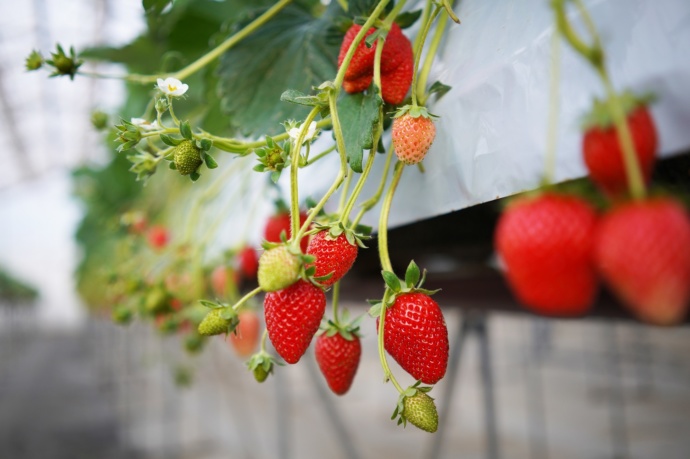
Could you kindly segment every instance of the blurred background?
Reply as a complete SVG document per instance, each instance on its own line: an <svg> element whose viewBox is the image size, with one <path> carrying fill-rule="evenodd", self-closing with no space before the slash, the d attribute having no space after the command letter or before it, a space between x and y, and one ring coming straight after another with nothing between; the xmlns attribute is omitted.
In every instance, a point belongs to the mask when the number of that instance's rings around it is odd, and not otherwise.
<svg viewBox="0 0 690 459"><path fill-rule="evenodd" d="M620 314L574 321L547 320L518 311L507 295L492 297L499 305L491 308L450 294L444 304L452 355L447 377L433 390L441 416L441 429L435 436L389 421L398 395L382 381L372 321L365 321L362 362L352 390L342 398L330 394L309 350L300 365L280 368L265 384L258 384L223 338L209 339L202 354L187 353L184 335L163 333L151 323L136 321L125 326L113 324L104 292L118 262L119 220L123 211L153 209L189 184L157 177L164 191L158 194L134 181L127 162L115 154L113 141L93 127L92 116L96 109L108 115L110 125L144 112L147 96L113 79L47 78L45 72L26 73L23 60L35 48L47 56L57 42L113 61L130 61L130 70L145 73L159 69L152 56L162 56L173 69L197 56L227 32L218 11L227 12L248 2L176 1L177 15L145 16L141 0L0 0L0 188L0 457L23 458L390 458L688 458L690 440L685 432L690 413L690 329L686 326L665 329L647 326ZM486 261L486 239L472 240L459 257L464 279L474 279L476 260ZM232 234L221 222L208 254L244 240L256 243L261 237ZM236 211L258 225L272 210L272 205L251 201ZM210 207L218 214L227 210L227 200L253 186L250 182L230 186ZM111 62L87 65L89 71L121 75L127 68ZM188 212L151 212L152 220L172 221ZM346 298L346 305L355 316L367 312L364 302ZM202 114L205 123L231 126L222 117ZM210 96L199 91L188 98L189 106ZM448 272L448 259L435 258L439 273ZM210 72L190 81L191 86L213 77ZM171 227L172 235L181 237L182 229ZM169 51L183 48L183 57Z"/></svg>

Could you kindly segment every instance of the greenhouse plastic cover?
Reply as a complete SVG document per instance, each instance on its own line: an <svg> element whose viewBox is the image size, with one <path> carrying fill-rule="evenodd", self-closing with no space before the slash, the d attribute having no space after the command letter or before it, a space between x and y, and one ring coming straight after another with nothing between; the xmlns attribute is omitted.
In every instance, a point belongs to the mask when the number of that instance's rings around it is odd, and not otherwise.
<svg viewBox="0 0 690 459"><path fill-rule="evenodd" d="M429 82L439 81L453 88L439 100L429 102L429 111L441 117L436 121L437 137L424 163L425 173L414 167L406 167L393 203L389 225L396 226L443 214L538 187L543 174L546 141L551 47L554 16L547 0L500 1L462 0L455 9L463 24L448 23L447 34L432 68ZM628 88L640 93L651 92L659 97L652 110L659 131L661 156L670 156L690 147L690 2L683 0L601 0L585 2L601 36L613 85L619 90ZM590 108L593 97L603 95L602 83L589 65L562 41L556 179L560 181L584 176L586 172L581 156L580 118ZM322 196L337 174L338 161L334 154L330 159L300 172L300 195ZM364 200L375 192L384 163L382 154L377 160L362 195ZM331 135L323 135L311 149L316 152L332 143ZM575 9L571 7L570 16L581 36L587 36ZM378 213L375 207L362 222L375 227ZM281 181L287 193L288 183Z"/></svg>

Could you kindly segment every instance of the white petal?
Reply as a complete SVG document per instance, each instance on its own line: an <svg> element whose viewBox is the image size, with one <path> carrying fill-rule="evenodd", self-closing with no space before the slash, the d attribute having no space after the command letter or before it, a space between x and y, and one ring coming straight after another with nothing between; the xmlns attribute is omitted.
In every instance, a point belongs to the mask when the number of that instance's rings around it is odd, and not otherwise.
<svg viewBox="0 0 690 459"><path fill-rule="evenodd" d="M290 128L288 132L289 137L295 140L299 137L300 129L298 128Z"/></svg>

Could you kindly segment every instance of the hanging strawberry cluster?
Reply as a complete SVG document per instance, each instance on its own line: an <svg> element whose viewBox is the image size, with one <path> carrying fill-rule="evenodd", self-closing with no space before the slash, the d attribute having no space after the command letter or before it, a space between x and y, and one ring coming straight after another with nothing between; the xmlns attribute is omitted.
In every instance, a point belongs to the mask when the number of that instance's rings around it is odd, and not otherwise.
<svg viewBox="0 0 690 459"><path fill-rule="evenodd" d="M673 197L661 194L650 196L647 189L657 155L657 132L648 107L651 97L636 95L630 91L616 94L606 69L604 52L592 21L580 0L574 0L592 37L592 45L587 45L573 29L566 14L566 0L553 1L557 28L560 34L592 67L600 77L606 93L605 100L594 100L592 111L585 116L582 155L592 181L608 199L610 205L600 214L585 198L549 189L518 198L510 204L499 221L495 236L496 249L505 265L507 279L517 299L529 309L540 314L563 317L582 316L590 310L595 300L601 279L633 314L641 320L656 325L678 324L685 318L690 300L690 220L684 207ZM555 105L558 52L553 52L551 104ZM548 156L554 156L554 124L551 124ZM553 172L547 169L547 181L553 178ZM550 113L551 123L555 123L556 114ZM557 51L559 36L554 37Z"/></svg>

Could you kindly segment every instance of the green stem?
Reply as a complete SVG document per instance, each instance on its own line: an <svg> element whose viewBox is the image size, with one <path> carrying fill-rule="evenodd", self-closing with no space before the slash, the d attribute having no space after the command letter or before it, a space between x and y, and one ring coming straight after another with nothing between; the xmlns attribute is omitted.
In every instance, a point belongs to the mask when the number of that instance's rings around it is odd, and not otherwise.
<svg viewBox="0 0 690 459"><path fill-rule="evenodd" d="M260 352L265 353L266 353L266 346L268 334L267 329L264 329L261 340L260 348Z"/></svg>
<svg viewBox="0 0 690 459"><path fill-rule="evenodd" d="M399 161L398 161L395 166L392 182L384 199L380 215L378 233L378 246L380 262L383 270L393 272L393 268L390 259L388 247L388 219L394 194L403 172L405 164Z"/></svg>
<svg viewBox="0 0 690 459"><path fill-rule="evenodd" d="M384 191L389 169L393 154L393 147L391 147L386 155L386 159L384 164L382 177L378 188L375 194L361 205L361 208L357 216L351 226L356 227L367 212L377 204Z"/></svg>
<svg viewBox="0 0 690 459"><path fill-rule="evenodd" d="M555 13L557 26L562 36L570 43L572 47L595 67L603 66L603 51L599 43L600 42L595 32L594 36L594 42L592 46L588 46L575 31L568 20L565 9L565 0L556 0L552 3ZM583 7L579 9L583 12Z"/></svg>
<svg viewBox="0 0 690 459"><path fill-rule="evenodd" d="M546 184L551 184L555 181L556 158L556 148L558 128L559 98L560 66L560 37L554 32L551 45L551 66L550 73L549 102L548 121L546 147L546 159L544 180Z"/></svg>
<svg viewBox="0 0 690 459"><path fill-rule="evenodd" d="M333 321L336 326L340 326L339 315L338 316L339 299L340 285L340 281L338 281L333 285L332 296L332 307Z"/></svg>
<svg viewBox="0 0 690 459"><path fill-rule="evenodd" d="M386 304L390 295L390 290L386 288L382 302L381 312L379 317L378 332L377 344L380 362L383 370L385 379L386 381L390 380L398 392L402 394L404 391L397 381L389 367L385 353L384 336L386 312Z"/></svg>
<svg viewBox="0 0 690 459"><path fill-rule="evenodd" d="M433 37L426 55L424 63L419 73L418 80L416 85L417 89L419 103L423 106L425 105L428 97L425 92L429 74L431 70L432 64L444 33L448 20L449 15L443 15L439 20Z"/></svg>
<svg viewBox="0 0 690 459"><path fill-rule="evenodd" d="M171 96L167 96L168 106L168 110L175 125L177 126L181 125L179 120L176 116L173 109L172 97Z"/></svg>
<svg viewBox="0 0 690 459"><path fill-rule="evenodd" d="M358 180L352 193L346 205L341 214L340 220L345 224L347 224L351 212L357 199L359 196L368 178L370 173L373 168L373 164L377 155L376 151L376 147L378 144L382 133L383 115L382 108L379 109L379 120L373 138L372 147L369 152L369 156L364 169Z"/></svg>
<svg viewBox="0 0 690 459"><path fill-rule="evenodd" d="M607 104L613 120L616 130L617 139L621 146L624 165L630 194L633 199L643 199L646 195L646 187L641 169L635 149L634 143L626 117L625 113L619 99L603 66L597 70L604 84L607 95Z"/></svg>
<svg viewBox="0 0 690 459"><path fill-rule="evenodd" d="M308 166L316 162L330 153L335 150L335 145L332 146L307 161L304 167Z"/></svg>
<svg viewBox="0 0 690 459"><path fill-rule="evenodd" d="M417 90L418 68L424 43L430 29L431 25L440 12L443 7L441 5L437 5L430 16L428 21L424 23L423 29L421 33L421 38L416 42L417 46L415 50L415 58L413 70L412 93L411 92L412 105L417 107Z"/></svg>
<svg viewBox="0 0 690 459"><path fill-rule="evenodd" d="M236 303L232 306L233 310L237 311L250 299L255 296L263 290L259 287L256 287L255 289L251 291L246 294Z"/></svg>
<svg viewBox="0 0 690 459"><path fill-rule="evenodd" d="M352 180L353 174L349 172L346 178L342 189L336 214L341 216L339 220L343 221L342 215L345 207L345 203L347 198L347 194L350 188Z"/></svg>
<svg viewBox="0 0 690 459"><path fill-rule="evenodd" d="M314 208L312 208L294 240L300 241L310 226L314 219L325 205L332 195L339 187L347 174L347 162L345 154L345 148L341 126L336 105L337 91L332 91L329 95L329 105L335 138L340 160L340 168L337 176L331 186Z"/></svg>
<svg viewBox="0 0 690 459"><path fill-rule="evenodd" d="M350 63L359 44L365 36L368 31L379 17L384 11L386 6L389 2L389 0L381 0L355 37L349 48L337 73L334 83L336 89L336 93L338 92L344 80L346 71Z"/></svg>
<svg viewBox="0 0 690 459"><path fill-rule="evenodd" d="M307 132L310 124L320 111L319 107L314 107L310 112L302 125L298 136L294 143L291 153L290 188L291 190L290 200L291 218L291 241L299 246L299 239L295 238L299 231L300 225L299 197L298 188L298 175L301 147Z"/></svg>

